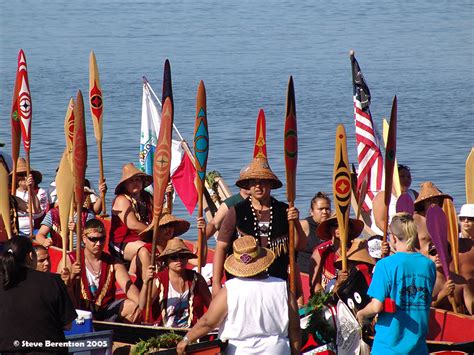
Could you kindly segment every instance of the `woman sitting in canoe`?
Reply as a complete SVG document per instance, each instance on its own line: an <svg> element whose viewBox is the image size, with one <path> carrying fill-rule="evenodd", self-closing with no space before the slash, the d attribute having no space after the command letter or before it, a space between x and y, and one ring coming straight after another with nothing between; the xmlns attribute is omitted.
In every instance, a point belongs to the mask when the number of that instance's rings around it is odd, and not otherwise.
<svg viewBox="0 0 474 355"><path fill-rule="evenodd" d="M337 258L341 255L338 223L335 214L332 217L326 220L319 225L316 232L321 239L326 241L317 247L314 251L312 256L315 266L313 277L311 281L310 288L314 293L322 289L329 291L336 285L337 286L344 280L339 277L336 283L336 279L338 272L334 264ZM355 219L349 219L348 244L348 249L353 239L359 236L363 229L363 222Z"/></svg>
<svg viewBox="0 0 474 355"><path fill-rule="evenodd" d="M150 265L148 269L146 280L142 289L140 296L140 302L141 308L145 308L146 298L147 280L153 279L152 288L152 294L151 319L155 326L176 327L180 328L193 326L209 306L211 299L211 294L203 277L198 273L192 270L186 269L188 260L198 258L186 246L182 239L174 238L169 240L164 251L159 255L158 260L164 263L165 269L154 275L154 267Z"/></svg>

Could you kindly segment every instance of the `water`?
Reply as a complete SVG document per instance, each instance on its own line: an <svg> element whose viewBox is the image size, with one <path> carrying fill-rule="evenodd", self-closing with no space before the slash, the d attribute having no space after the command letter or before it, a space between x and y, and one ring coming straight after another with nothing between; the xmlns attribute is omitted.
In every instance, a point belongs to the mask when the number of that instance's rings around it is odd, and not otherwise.
<svg viewBox="0 0 474 355"><path fill-rule="evenodd" d="M206 84L210 143L208 170L219 170L228 184L233 184L241 168L252 159L255 122L259 108L264 108L267 119L267 140L270 163L276 174L284 181L283 135L286 89L289 74L294 76L296 94L299 143L297 206L305 216L311 196L318 190L331 191L335 131L337 124L344 122L348 136L349 160L357 162L353 120L351 72L348 51L353 48L372 93L371 110L379 132L382 117L389 117L392 97L398 95L398 161L412 167L414 189L423 181L432 180L444 191L452 194L457 208L465 202L464 179L465 160L473 144L474 49L473 6L472 1L347 1L341 2L297 1L150 1L49 1L25 0L20 3L0 0L0 137L9 152L10 136L9 118L18 49L23 48L27 56L33 111L31 163L44 174L44 186L52 180L64 146L63 122L69 98L81 89L85 95L88 89L88 59L91 48L95 51L99 67L104 98L104 168L109 187L106 206L110 209L113 190L121 175L121 165L129 161L138 162L142 86L141 77L146 75L157 93L161 92L163 63L167 57L171 61L176 125L187 140L192 143L197 85L202 78ZM95 183L98 179L97 152L89 110L86 105L88 137L88 177ZM178 199L175 214L189 218ZM275 192L276 197L284 200L284 188Z"/></svg>

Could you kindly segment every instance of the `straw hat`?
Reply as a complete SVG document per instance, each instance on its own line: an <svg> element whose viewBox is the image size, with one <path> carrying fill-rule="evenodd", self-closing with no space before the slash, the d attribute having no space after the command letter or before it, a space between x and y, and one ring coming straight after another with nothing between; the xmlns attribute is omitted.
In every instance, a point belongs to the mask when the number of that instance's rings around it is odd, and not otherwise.
<svg viewBox="0 0 474 355"><path fill-rule="evenodd" d="M324 221L317 227L316 234L320 239L325 240L332 240L331 230L331 226L337 225L337 218L335 213L333 213L330 218ZM349 230L348 235L349 241L359 236L364 228L364 223L359 220L349 218Z"/></svg>
<svg viewBox="0 0 474 355"><path fill-rule="evenodd" d="M422 182L421 187L418 198L415 200L414 204L415 208L422 202L430 198L437 197L453 199L450 195L443 193L431 182Z"/></svg>
<svg viewBox="0 0 474 355"><path fill-rule="evenodd" d="M162 213L159 225L161 227L168 225L172 225L174 229L173 237L176 237L181 235L185 233L189 230L190 226L189 222L183 219L181 219L171 214L166 210Z"/></svg>
<svg viewBox="0 0 474 355"><path fill-rule="evenodd" d="M17 176L20 175L25 175L26 177L27 170L27 166L26 161L24 158L20 157L17 162ZM34 170L30 165L30 172L33 176L34 181L38 186L42 181L42 175L40 171ZM13 172L10 172L11 177Z"/></svg>
<svg viewBox="0 0 474 355"><path fill-rule="evenodd" d="M122 170L122 177L115 189L115 194L118 195L125 191L125 182L133 177L138 176L142 178L144 188L150 185L153 181L153 177L141 171L132 164L134 163L128 163L123 165Z"/></svg>
<svg viewBox="0 0 474 355"><path fill-rule="evenodd" d="M460 210L459 217L474 217L474 204L463 204Z"/></svg>
<svg viewBox="0 0 474 355"><path fill-rule="evenodd" d="M186 254L188 257L188 259L193 259L197 258L197 255L191 252L182 239L178 238L173 238L169 240L168 240L167 244L165 248L161 254L157 257L157 260L163 261L164 260L170 255L177 254Z"/></svg>
<svg viewBox="0 0 474 355"><path fill-rule="evenodd" d="M233 254L227 257L224 264L225 270L237 277L249 277L257 275L268 269L275 259L275 254L269 249L258 246L254 237L247 235L234 241L233 246Z"/></svg>
<svg viewBox="0 0 474 355"><path fill-rule="evenodd" d="M239 178L236 182L237 186L244 189L249 189L249 180L255 179L264 180L270 180L272 184L271 189L277 189L282 187L282 183L270 168L267 158L263 157L259 157L253 159L251 163L245 168L241 172Z"/></svg>
<svg viewBox="0 0 474 355"><path fill-rule="evenodd" d="M347 260L358 262L363 262L371 265L375 265L376 261L369 253L368 248L368 244L367 240L359 238L354 239L350 248L347 252ZM335 267L338 269L342 269L342 257L339 257L334 263Z"/></svg>

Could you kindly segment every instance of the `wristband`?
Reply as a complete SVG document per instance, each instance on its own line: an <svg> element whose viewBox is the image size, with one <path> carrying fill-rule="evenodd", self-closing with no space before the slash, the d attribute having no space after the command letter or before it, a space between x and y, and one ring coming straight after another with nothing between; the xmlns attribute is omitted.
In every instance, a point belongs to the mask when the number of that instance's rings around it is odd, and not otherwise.
<svg viewBox="0 0 474 355"><path fill-rule="evenodd" d="M191 343L190 339L186 336L188 335L185 335L182 340L183 341L187 343L187 344Z"/></svg>

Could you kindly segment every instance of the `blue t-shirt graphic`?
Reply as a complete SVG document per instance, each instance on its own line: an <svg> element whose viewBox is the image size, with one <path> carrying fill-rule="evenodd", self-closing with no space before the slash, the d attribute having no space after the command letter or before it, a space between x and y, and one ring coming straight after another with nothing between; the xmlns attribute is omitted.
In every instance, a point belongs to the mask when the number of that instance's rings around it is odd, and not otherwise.
<svg viewBox="0 0 474 355"><path fill-rule="evenodd" d="M428 329L429 312L431 303L431 297L436 277L436 268L434 263L420 253L412 253L400 252L377 262L373 278L368 291L369 295L383 303L386 297L394 300L396 304L396 313L383 312L379 314L375 329L376 333L372 349L372 354L428 354L426 343L426 336Z"/></svg>

